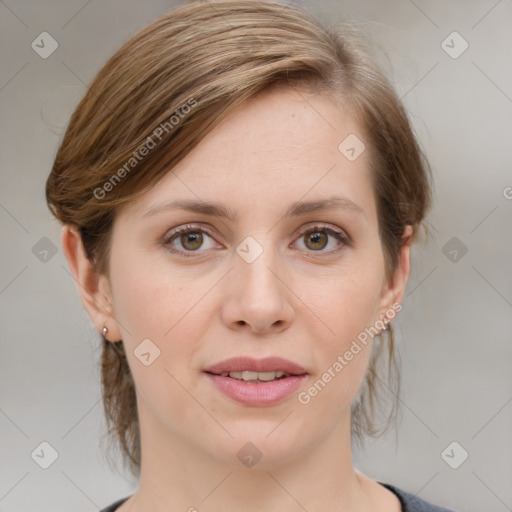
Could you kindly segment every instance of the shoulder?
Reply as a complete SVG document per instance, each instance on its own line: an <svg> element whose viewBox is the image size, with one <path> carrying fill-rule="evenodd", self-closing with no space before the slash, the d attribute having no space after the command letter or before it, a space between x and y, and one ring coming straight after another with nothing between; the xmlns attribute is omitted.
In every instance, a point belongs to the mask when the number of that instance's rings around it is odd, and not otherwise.
<svg viewBox="0 0 512 512"><path fill-rule="evenodd" d="M117 510L124 502L128 500L129 496L128 497L122 498L111 504L105 508L102 509L98 512L113 512Z"/></svg>
<svg viewBox="0 0 512 512"><path fill-rule="evenodd" d="M402 512L456 512L451 509L444 508L433 504L397 487L390 484L378 482L398 496L402 506Z"/></svg>

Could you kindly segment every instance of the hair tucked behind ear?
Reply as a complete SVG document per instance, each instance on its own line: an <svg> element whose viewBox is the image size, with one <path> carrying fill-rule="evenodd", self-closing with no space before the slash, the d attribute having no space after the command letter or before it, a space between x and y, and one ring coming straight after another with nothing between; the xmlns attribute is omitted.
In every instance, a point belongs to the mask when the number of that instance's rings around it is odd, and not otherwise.
<svg viewBox="0 0 512 512"><path fill-rule="evenodd" d="M415 235L430 204L429 167L419 147L401 102L373 59L370 45L347 23L329 29L301 8L260 0L240 1L218 0L214 2L194 1L171 11L137 32L108 61L93 80L86 94L73 113L46 184L46 197L49 208L60 221L78 227L87 254L98 273L108 274L110 243L113 220L118 207L141 196L164 176L239 105L259 92L275 86L303 87L316 93L328 95L354 115L369 153L379 222L379 232L386 261L386 273L391 276L398 265L404 227L411 224ZM101 373L105 412L112 440L117 440L124 456L135 470L140 466L140 442L135 389L122 344L114 345L103 339ZM396 366L393 334L389 328L387 350L376 341L365 382L353 407L353 436L360 440L364 434L376 435L375 409L382 401L376 394L385 389L380 368L388 369L392 377ZM151 138L155 145L142 159L134 156Z"/></svg>

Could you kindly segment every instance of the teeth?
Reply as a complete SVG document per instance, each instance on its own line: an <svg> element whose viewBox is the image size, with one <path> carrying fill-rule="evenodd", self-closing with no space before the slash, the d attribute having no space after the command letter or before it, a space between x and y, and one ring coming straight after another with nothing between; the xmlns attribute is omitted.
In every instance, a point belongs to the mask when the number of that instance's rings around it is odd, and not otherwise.
<svg viewBox="0 0 512 512"><path fill-rule="evenodd" d="M270 371L272 372L258 372L257 375L258 380L266 381L270 381L275 379L277 376L275 371Z"/></svg>
<svg viewBox="0 0 512 512"><path fill-rule="evenodd" d="M277 378L282 378L285 374L285 372L279 371L262 372L246 371L233 371L231 372L225 372L220 375L224 376L228 376L235 379L247 381L271 381Z"/></svg>

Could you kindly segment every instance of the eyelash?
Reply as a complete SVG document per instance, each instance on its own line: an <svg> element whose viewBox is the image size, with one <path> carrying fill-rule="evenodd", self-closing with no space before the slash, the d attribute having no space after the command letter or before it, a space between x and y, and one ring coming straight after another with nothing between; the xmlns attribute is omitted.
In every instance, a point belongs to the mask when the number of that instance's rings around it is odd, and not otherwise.
<svg viewBox="0 0 512 512"><path fill-rule="evenodd" d="M195 253L205 252L200 250L194 251L184 251L176 249L169 244L174 240L184 233L204 233L213 238L213 232L208 228L191 225L184 225L173 230L164 237L161 243L172 253L178 254L187 257L195 257ZM351 246L351 240L344 232L335 230L329 227L324 226L314 225L301 232L298 237L300 238L312 233L325 233L333 236L343 245L336 249L328 251L307 251L310 253L319 253L332 254L338 252L343 249L344 246Z"/></svg>

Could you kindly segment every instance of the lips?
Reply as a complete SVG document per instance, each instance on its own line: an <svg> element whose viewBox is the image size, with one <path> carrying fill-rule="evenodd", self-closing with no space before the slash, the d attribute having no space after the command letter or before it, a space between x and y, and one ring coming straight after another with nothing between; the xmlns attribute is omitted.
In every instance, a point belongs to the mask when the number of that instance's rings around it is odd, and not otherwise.
<svg viewBox="0 0 512 512"><path fill-rule="evenodd" d="M248 357L234 357L215 364L205 369L204 371L211 374L220 375L224 373L237 372L256 372L260 373L271 372L283 372L286 376L295 375L304 375L308 373L303 367L289 360L278 357L269 357L261 359L256 359Z"/></svg>
<svg viewBox="0 0 512 512"><path fill-rule="evenodd" d="M303 367L289 360L277 357L270 357L262 359L256 359L248 357L235 357L215 364L207 368L204 372L216 389L230 399L247 406L273 406L288 398L295 393L302 384L308 373Z"/></svg>

